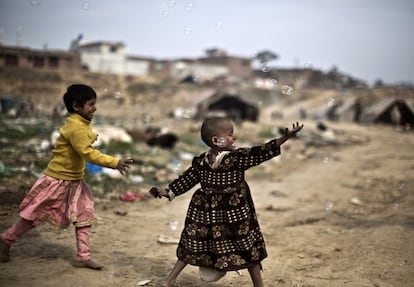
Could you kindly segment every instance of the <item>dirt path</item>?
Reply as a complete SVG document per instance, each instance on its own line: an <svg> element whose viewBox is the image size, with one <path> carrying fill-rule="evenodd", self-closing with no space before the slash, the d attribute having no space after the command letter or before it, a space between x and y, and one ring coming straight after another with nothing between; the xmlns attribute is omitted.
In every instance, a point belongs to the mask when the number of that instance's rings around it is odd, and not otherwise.
<svg viewBox="0 0 414 287"><path fill-rule="evenodd" d="M286 151L281 158L267 163L264 172L273 174L265 177L253 171L248 173L248 180L252 190L260 223L266 240L269 257L263 262L265 286L300 287L338 286L355 287L405 287L414 286L414 246L411 241L414 236L414 175L414 137L412 133L402 133L390 128L374 127L339 126L366 140L354 145L320 148L319 155L308 158L296 158L295 142ZM0 286L42 286L136 286L142 280L151 280L147 286L159 286L175 262L175 244L159 244L156 237L160 234L177 237L181 228L191 192L170 202L155 199L130 203L115 201L107 203L97 201L96 205L101 224L94 229L91 240L92 255L106 266L102 271L72 268L71 263L75 249L74 228L58 232L47 225L43 225L27 234L11 248L12 261L6 264L0 264ZM252 286L247 271L229 273L219 283L209 284L199 281L197 268L188 266L178 279L179 286ZM16 220L16 206L1 206L0 227L4 228ZM178 222L178 230L171 229L170 222Z"/></svg>

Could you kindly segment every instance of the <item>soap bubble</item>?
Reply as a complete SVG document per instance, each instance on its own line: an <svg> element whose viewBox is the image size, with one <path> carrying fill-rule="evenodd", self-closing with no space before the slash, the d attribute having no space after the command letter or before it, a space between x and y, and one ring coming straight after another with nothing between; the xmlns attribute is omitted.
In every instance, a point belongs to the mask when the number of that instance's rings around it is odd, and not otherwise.
<svg viewBox="0 0 414 287"><path fill-rule="evenodd" d="M179 223L178 220L171 220L173 221L169 222L169 227L170 229L175 231L176 229L177 231Z"/></svg>
<svg viewBox="0 0 414 287"><path fill-rule="evenodd" d="M184 33L187 35L191 35L192 33L192 28L191 27L187 27L184 29Z"/></svg>
<svg viewBox="0 0 414 287"><path fill-rule="evenodd" d="M188 3L185 8L187 10L185 11L192 12L193 8L194 8L194 4L192 3Z"/></svg>
<svg viewBox="0 0 414 287"><path fill-rule="evenodd" d="M264 62L260 64L260 69L264 72L270 72L271 68L269 63L268 62Z"/></svg>
<svg viewBox="0 0 414 287"><path fill-rule="evenodd" d="M332 97L328 100L328 107L331 107L335 105L336 101L336 99Z"/></svg>
<svg viewBox="0 0 414 287"><path fill-rule="evenodd" d="M324 206L325 212L327 213L331 213L333 208L333 203L331 202L326 202Z"/></svg>
<svg viewBox="0 0 414 287"><path fill-rule="evenodd" d="M182 162L178 159L173 159L171 163L172 163L172 168L173 172L177 174L181 172L182 170Z"/></svg>
<svg viewBox="0 0 414 287"><path fill-rule="evenodd" d="M167 2L167 6L171 8L175 7L175 1L173 0L168 0Z"/></svg>
<svg viewBox="0 0 414 287"><path fill-rule="evenodd" d="M85 10L89 10L90 6L89 3L86 2L82 4L82 9Z"/></svg>
<svg viewBox="0 0 414 287"><path fill-rule="evenodd" d="M29 1L32 6L36 6L40 5L41 1L42 0L29 0Z"/></svg>
<svg viewBox="0 0 414 287"><path fill-rule="evenodd" d="M121 97L121 92L117 91L114 93L114 97L117 99L120 99Z"/></svg>
<svg viewBox="0 0 414 287"><path fill-rule="evenodd" d="M278 84L278 80L276 79L271 79L270 83L270 87L273 88L277 86Z"/></svg>
<svg viewBox="0 0 414 287"><path fill-rule="evenodd" d="M283 85L281 88L281 93L285 95L293 95L294 90L292 86L287 85Z"/></svg>

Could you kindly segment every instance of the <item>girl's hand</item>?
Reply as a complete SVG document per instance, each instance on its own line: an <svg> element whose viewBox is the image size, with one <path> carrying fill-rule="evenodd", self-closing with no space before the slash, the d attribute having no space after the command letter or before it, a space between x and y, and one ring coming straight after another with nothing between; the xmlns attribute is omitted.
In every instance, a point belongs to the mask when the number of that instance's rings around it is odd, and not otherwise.
<svg viewBox="0 0 414 287"><path fill-rule="evenodd" d="M286 130L286 134L290 137L294 136L302 129L304 125L302 123L300 126L298 122L294 123L293 123L291 131L290 129L289 131L287 127Z"/></svg>
<svg viewBox="0 0 414 287"><path fill-rule="evenodd" d="M168 190L166 189L160 189L156 187L152 187L149 191L150 194L156 198L160 198L165 197L169 199L170 199Z"/></svg>
<svg viewBox="0 0 414 287"><path fill-rule="evenodd" d="M129 165L133 163L134 162L133 159L129 158L127 159L120 159L116 168L119 170L122 175L128 173Z"/></svg>

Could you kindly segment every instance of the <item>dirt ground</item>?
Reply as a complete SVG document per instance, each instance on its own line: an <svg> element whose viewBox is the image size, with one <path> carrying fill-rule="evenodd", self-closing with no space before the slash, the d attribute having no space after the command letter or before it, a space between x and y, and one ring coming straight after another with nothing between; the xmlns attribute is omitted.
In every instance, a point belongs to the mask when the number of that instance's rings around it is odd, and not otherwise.
<svg viewBox="0 0 414 287"><path fill-rule="evenodd" d="M251 188L263 234L266 241L269 257L263 261L263 277L265 286L298 287L340 286L353 287L405 287L414 286L414 193L414 132L402 132L389 126L360 126L349 124L337 124L336 128L353 138L362 139L346 145L319 147L317 156L308 157L300 151L302 147L301 139L289 141L282 149L283 154L277 159L264 163L262 172L248 171L247 178ZM100 224L94 228L91 237L91 251L94 258L104 264L105 268L101 271L71 267L75 252L74 227L63 230L56 230L46 223L31 231L11 247L11 262L0 264L0 287L26 286L38 287L55 286L67 287L72 286L138 286L145 280L151 280L144 286L160 286L175 262L176 244L162 244L157 241L159 235L179 237L191 192L171 201L154 199L131 202L114 201L108 202L95 202ZM240 273L230 272L222 279L214 284L200 281L197 267L188 266L177 279L178 286L252 286L247 270ZM0 206L0 225L1 231L17 220L17 205ZM316 124L311 122L305 122L305 130ZM174 222L178 223L178 228L174 230Z"/></svg>

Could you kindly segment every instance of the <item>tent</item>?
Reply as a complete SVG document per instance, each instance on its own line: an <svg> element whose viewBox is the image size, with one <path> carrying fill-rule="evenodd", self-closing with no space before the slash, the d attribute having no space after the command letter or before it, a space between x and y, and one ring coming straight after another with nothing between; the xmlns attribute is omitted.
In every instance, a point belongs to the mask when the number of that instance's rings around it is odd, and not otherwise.
<svg viewBox="0 0 414 287"><path fill-rule="evenodd" d="M197 103L197 107L196 118L204 118L213 115L217 115L217 114L230 117L236 121L257 121L259 114L259 110L257 106L249 102L237 95L216 92L207 98Z"/></svg>
<svg viewBox="0 0 414 287"><path fill-rule="evenodd" d="M360 99L357 97L350 96L339 100L338 102L332 105L327 109L326 114L326 119L333 121L351 121L358 122L360 118L362 110Z"/></svg>
<svg viewBox="0 0 414 287"><path fill-rule="evenodd" d="M371 106L364 109L361 115L360 121L364 123L379 123L395 125L406 126L414 127L414 116L412 102L410 105L408 101L401 99L389 98L385 98L375 103Z"/></svg>

